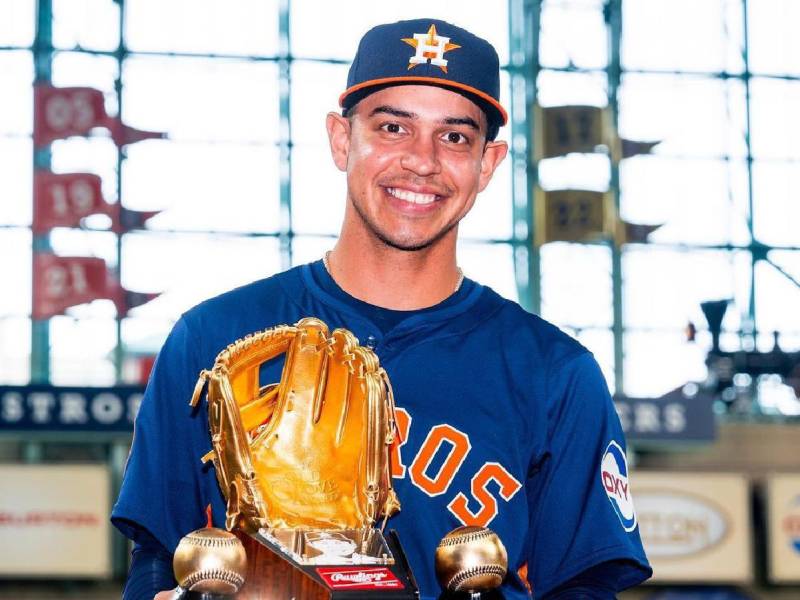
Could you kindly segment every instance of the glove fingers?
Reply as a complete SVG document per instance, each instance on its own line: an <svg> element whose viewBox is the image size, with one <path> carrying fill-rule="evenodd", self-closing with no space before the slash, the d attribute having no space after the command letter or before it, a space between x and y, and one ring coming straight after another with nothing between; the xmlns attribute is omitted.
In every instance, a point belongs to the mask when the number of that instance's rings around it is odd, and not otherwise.
<svg viewBox="0 0 800 600"><path fill-rule="evenodd" d="M255 429L269 421L276 407L278 396L278 384L271 384L260 389L257 397L253 400L240 406L240 412L244 429L249 433L253 432Z"/></svg>
<svg viewBox="0 0 800 600"><path fill-rule="evenodd" d="M312 318L306 318L297 323L298 332L288 350L278 390L278 402L273 420L277 422L287 435L302 438L312 425L317 402L323 390L328 357L324 350L328 332L327 326L320 320Z"/></svg>
<svg viewBox="0 0 800 600"><path fill-rule="evenodd" d="M358 426L360 408L354 398L358 393L359 383L357 376L359 367L355 361L356 357L352 350L357 346L358 341L349 331L338 329L333 332L329 351L330 357L326 380L326 390L317 425L321 431L331 432L335 434L329 439L333 446L331 450L341 445L343 440L348 438L352 439L345 430L345 426Z"/></svg>

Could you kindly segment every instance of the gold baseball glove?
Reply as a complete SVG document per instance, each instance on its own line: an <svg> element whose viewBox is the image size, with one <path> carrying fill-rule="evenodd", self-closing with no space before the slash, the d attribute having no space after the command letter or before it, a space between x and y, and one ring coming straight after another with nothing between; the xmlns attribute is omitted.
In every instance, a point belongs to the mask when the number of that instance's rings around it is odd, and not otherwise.
<svg viewBox="0 0 800 600"><path fill-rule="evenodd" d="M322 320L306 317L293 326L282 325L249 335L231 344L217 356L212 371L202 370L190 404L196 406L206 385L210 428L213 450L203 457L203 462L213 461L219 483L227 501L226 527L254 531L262 527L358 528L372 526L381 515L388 516L400 508L390 482L389 451L396 432L393 396L388 378L373 351L359 345L356 337L345 329L336 329L331 335ZM262 363L285 353L285 361L280 382L259 388L259 369Z"/></svg>

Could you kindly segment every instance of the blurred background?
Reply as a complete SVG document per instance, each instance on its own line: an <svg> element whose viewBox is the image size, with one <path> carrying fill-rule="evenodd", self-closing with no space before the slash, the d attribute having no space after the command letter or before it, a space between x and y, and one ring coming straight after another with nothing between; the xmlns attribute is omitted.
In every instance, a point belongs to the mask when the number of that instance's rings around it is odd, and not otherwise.
<svg viewBox="0 0 800 600"><path fill-rule="evenodd" d="M656 573L652 583L623 596L652 599L800 598L800 141L800 1L788 0L407 0L400 2L295 0L0 0L0 598L117 598L129 563L127 543L107 523L132 435L132 422L154 357L178 315L198 302L230 288L321 257L334 243L344 209L344 179L330 161L323 120L344 88L349 61L363 32L375 24L425 15L454 22L494 42L503 65L501 101L510 109L510 123L501 133L513 150L462 226L459 261L466 274L556 324L592 350L604 370L629 440L639 525Z"/></svg>

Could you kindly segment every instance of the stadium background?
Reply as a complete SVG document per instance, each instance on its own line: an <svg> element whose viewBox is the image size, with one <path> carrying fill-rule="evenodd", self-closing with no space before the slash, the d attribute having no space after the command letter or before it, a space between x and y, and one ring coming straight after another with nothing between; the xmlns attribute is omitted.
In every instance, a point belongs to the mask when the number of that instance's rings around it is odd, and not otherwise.
<svg viewBox="0 0 800 600"><path fill-rule="evenodd" d="M717 472L740 478L746 490L747 528L736 541L749 566L739 575L685 575L683 583L704 586L698 594L729 584L754 598L797 598L800 573L776 579L771 551L769 478L773 472L800 473L799 401L791 384L800 378L800 204L796 196L800 183L800 42L795 34L800 4L793 0L532 0L394 2L283 0L1 0L0 7L0 385L5 387L0 424L0 504L18 492L17 467L101 465L108 478L108 497L113 498L130 440L130 430L106 427L91 415L91 432L58 422L55 406L29 395L32 383L89 390L144 382L150 362L179 313L203 299L238 285L320 257L334 242L343 210L344 182L329 160L323 124L326 111L335 109L358 38L370 25L424 14L457 23L494 42L503 67L501 96L512 117L503 133L513 151L462 226L458 260L466 273L565 329L593 351L621 405L638 469L653 472ZM34 143L34 85L99 89L106 112L128 126L165 135L126 144L112 138L110 126L44 144ZM76 227L34 228L34 177L44 172L97 174L105 203L125 207L131 221L120 227L117 211L90 215ZM111 532L104 575L73 574L33 573L4 558L0 597L116 597L126 566L126 544ZM41 254L103 259L107 276L96 299L42 316L32 300ZM547 158L546 128L585 135L590 147L574 146ZM716 347L701 302L729 299ZM630 598L695 597L672 581L630 593ZM671 392L689 419L687 427L671 427L660 399ZM20 523L0 518L0 546L12 554ZM799 504L781 522L790 547L800 540ZM25 484L34 496L59 495L57 483L37 484L35 477ZM589 106L574 123L544 107ZM754 360L737 364L733 351ZM582 130L598 126L599 140ZM722 538L736 537L731 523Z"/></svg>

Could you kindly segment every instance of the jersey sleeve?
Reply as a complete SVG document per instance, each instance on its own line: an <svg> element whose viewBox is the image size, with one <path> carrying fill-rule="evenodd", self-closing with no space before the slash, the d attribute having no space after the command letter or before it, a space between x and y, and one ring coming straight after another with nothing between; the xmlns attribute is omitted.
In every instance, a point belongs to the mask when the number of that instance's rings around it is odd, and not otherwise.
<svg viewBox="0 0 800 600"><path fill-rule="evenodd" d="M127 537L137 542L142 528L150 534L171 553L185 534L205 525L206 492L203 487L200 457L210 444L204 405L192 410L189 403L200 369L195 349L197 343L184 317L177 322L157 358L135 421L133 442L125 469L120 493L111 515L112 523Z"/></svg>
<svg viewBox="0 0 800 600"><path fill-rule="evenodd" d="M590 353L584 352L552 370L549 379L546 450L532 470L527 483L531 536L528 554L528 576L537 598L541 597L565 582L602 563L613 564L614 568L607 571L610 586L618 591L645 581L652 573L642 547L631 494L624 436L604 379L598 365Z"/></svg>

